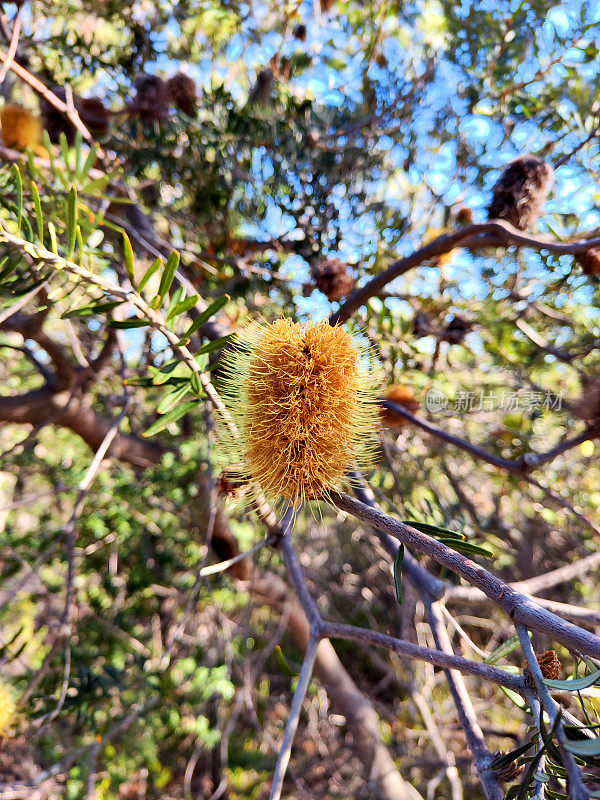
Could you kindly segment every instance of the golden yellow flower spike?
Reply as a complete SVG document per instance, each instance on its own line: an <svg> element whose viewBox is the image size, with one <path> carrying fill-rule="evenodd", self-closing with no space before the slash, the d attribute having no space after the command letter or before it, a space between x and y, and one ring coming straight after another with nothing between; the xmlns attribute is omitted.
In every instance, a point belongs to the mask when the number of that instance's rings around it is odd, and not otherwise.
<svg viewBox="0 0 600 800"><path fill-rule="evenodd" d="M41 145L42 137L42 128L38 117L28 110L15 104L7 104L0 111L0 124L3 142L6 147L21 151L29 147L38 155L48 157L46 149Z"/></svg>
<svg viewBox="0 0 600 800"><path fill-rule="evenodd" d="M378 414L377 396L378 378L368 347L357 343L351 334L326 322L299 325L288 318L269 324L257 324L250 326L237 344L223 358L224 374L223 397L240 434L235 438L224 424L219 423L219 437L238 477L255 482L270 502L282 499L295 503L326 496L329 490L338 488L353 461L365 467L377 440Z"/></svg>
<svg viewBox="0 0 600 800"><path fill-rule="evenodd" d="M5 737L15 717L16 707L13 696L9 688L0 682L0 737Z"/></svg>

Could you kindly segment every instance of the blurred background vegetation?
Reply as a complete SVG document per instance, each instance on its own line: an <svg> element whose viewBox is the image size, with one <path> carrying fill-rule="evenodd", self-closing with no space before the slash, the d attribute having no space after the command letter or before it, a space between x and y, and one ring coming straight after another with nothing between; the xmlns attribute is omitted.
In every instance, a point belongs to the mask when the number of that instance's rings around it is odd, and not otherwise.
<svg viewBox="0 0 600 800"><path fill-rule="evenodd" d="M2 52L7 53L18 14L20 29L15 61L63 99L70 99L102 150L92 153L66 119L39 102L39 92L10 69L2 85L3 102L28 108L53 140L26 141L36 152L20 163L21 179L11 165L20 144L5 115L0 170L0 221L14 219L22 181L26 223L36 230L36 186L49 249L53 225L61 254L69 254L69 187L76 187L82 263L121 287L128 281L122 229L129 235L137 281L160 255L179 250L186 291L172 288L166 306L172 310L194 289L208 305L229 296L200 341L229 334L256 317L325 318L357 286L445 231L485 217L491 189L504 166L518 154L537 153L555 167L555 183L538 230L558 241L589 239L600 225L600 14L596 2L473 2L369 0L152 2L34 0L2 6ZM31 257L7 248L1 274L0 361L0 676L17 705L0 747L0 783L7 798L265 798L302 654L282 610L253 590L246 567L199 577L201 567L252 547L266 535L263 524L218 485L223 466L209 406L202 398L184 414L165 417L171 346L155 327L118 328L120 308L69 313L101 301L93 284L68 284L50 263L31 283ZM452 251L425 262L388 285L352 318L377 347L387 384L405 387L404 404L419 416L498 457L515 461L583 430L573 405L600 369L600 281L574 258L522 247ZM597 550L600 495L598 439L584 441L534 472L536 484L497 468L407 423L383 430L377 465L368 477L380 504L394 514L462 531L495 552L485 565L508 581L526 580ZM441 671L346 641L335 646L344 667L380 716L382 738L398 769L426 798L459 797L447 765L456 762L465 798L483 796ZM417 598L408 585L398 606L389 559L365 527L324 505L301 513L294 535L309 584L325 616L432 645ZM309 690L284 796L291 798L365 798L374 796L341 711L333 714L325 688L315 679ZM469 679L467 684L492 750L510 750L526 734L526 721L500 689ZM451 609L476 646L489 654L514 632L490 607L464 604ZM551 589L552 599L600 611L598 577L592 574ZM168 79L181 72L193 79L198 97L184 111L143 76ZM94 452L117 417L122 438L82 492ZM263 548L253 557L263 578L284 575L277 549ZM74 567L72 619L64 619L69 543ZM178 310L171 327L181 337L193 320ZM427 394L433 388L448 399L446 407L428 409ZM204 356L219 387L218 350ZM451 628L457 649L473 657L471 646ZM574 664L568 652L557 647L566 675ZM159 271L147 280L157 292ZM80 98L102 100L94 109Z"/></svg>

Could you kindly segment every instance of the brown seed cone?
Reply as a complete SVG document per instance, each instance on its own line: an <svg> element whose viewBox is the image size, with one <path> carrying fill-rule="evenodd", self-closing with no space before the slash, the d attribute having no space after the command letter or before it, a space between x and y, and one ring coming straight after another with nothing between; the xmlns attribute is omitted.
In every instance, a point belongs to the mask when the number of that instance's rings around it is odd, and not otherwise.
<svg viewBox="0 0 600 800"><path fill-rule="evenodd" d="M272 93L275 86L275 77L271 68L265 68L257 74L256 80L249 93L248 102L249 105L266 105L270 102Z"/></svg>
<svg viewBox="0 0 600 800"><path fill-rule="evenodd" d="M544 204L552 183L553 168L542 159L532 155L517 157L505 168L493 189L493 197L488 209L488 219L504 219L520 230L525 230L535 224L542 215Z"/></svg>
<svg viewBox="0 0 600 800"><path fill-rule="evenodd" d="M129 107L130 112L136 115L143 121L163 121L168 118L168 110L169 102L166 83L159 77L154 75L144 75L137 79L135 84L136 94L132 102Z"/></svg>
<svg viewBox="0 0 600 800"><path fill-rule="evenodd" d="M182 72L178 72L167 81L167 92L169 100L173 105L187 115L191 117L195 116L197 98L196 85L194 80L188 75Z"/></svg>
<svg viewBox="0 0 600 800"><path fill-rule="evenodd" d="M589 377L582 382L582 393L580 397L572 403L572 407L574 415L593 424L600 422L600 374Z"/></svg>
<svg viewBox="0 0 600 800"><path fill-rule="evenodd" d="M305 23L300 23L296 25L293 31L293 34L295 38L303 42L307 39L307 29Z"/></svg>
<svg viewBox="0 0 600 800"><path fill-rule="evenodd" d="M40 100L40 109L43 126L48 133L51 142L57 144L60 140L60 133L64 134L69 145L73 144L75 137L75 128L67 115L60 111L46 99L42 97ZM63 87L51 87L54 94L62 101L66 103L66 93Z"/></svg>
<svg viewBox="0 0 600 800"><path fill-rule="evenodd" d="M471 208L466 206L464 206L458 209L456 218L458 223L461 225L467 225L473 223L473 212Z"/></svg>
<svg viewBox="0 0 600 800"><path fill-rule="evenodd" d="M355 283L355 279L347 272L348 264L336 258L319 261L310 267L311 276L316 288L326 295L330 302L338 301L353 290Z"/></svg>
<svg viewBox="0 0 600 800"><path fill-rule="evenodd" d="M468 332L472 329L473 325L470 321L458 316L453 316L442 330L442 338L446 341L452 344L458 344L462 342Z"/></svg>
<svg viewBox="0 0 600 800"><path fill-rule="evenodd" d="M600 248L593 248L585 252L579 253L575 256L576 261L580 264L583 270L586 275L600 275Z"/></svg>
<svg viewBox="0 0 600 800"><path fill-rule="evenodd" d="M385 399L402 406L409 412L415 414L419 407L419 403L416 399L414 393L410 387L395 385L386 390L384 394ZM380 413L383 428L384 427L397 432L410 424L408 420L390 409L382 407Z"/></svg>
<svg viewBox="0 0 600 800"><path fill-rule="evenodd" d="M559 658L557 654L554 650L548 650L541 654L537 654L536 658L543 676L546 679L553 680L557 680L560 678L562 666Z"/></svg>
<svg viewBox="0 0 600 800"><path fill-rule="evenodd" d="M95 139L101 138L105 136L109 129L109 112L101 99L97 97L91 97L87 98L78 98L75 103L76 108L83 123Z"/></svg>

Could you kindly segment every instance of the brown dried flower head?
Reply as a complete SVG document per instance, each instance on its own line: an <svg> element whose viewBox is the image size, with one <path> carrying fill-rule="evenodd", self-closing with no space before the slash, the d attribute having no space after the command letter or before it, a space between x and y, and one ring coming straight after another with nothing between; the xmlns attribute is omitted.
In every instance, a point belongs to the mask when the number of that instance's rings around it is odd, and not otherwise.
<svg viewBox="0 0 600 800"><path fill-rule="evenodd" d="M275 77L271 68L263 68L257 75L255 82L250 91L248 99L248 103L250 106L254 105L265 106L270 103L273 91L275 87Z"/></svg>
<svg viewBox="0 0 600 800"><path fill-rule="evenodd" d="M399 385L393 385L386 390L384 394L384 398L407 409L409 412L414 414L419 409L419 403L416 399L413 391L410 387ZM410 424L408 420L396 412L383 406L380 412L382 422L382 426L396 432Z"/></svg>
<svg viewBox="0 0 600 800"><path fill-rule="evenodd" d="M282 498L295 503L326 496L329 491L340 486L352 462L369 463L370 451L375 447L378 418L377 399L377 374L370 350L339 326L330 326L327 322L298 324L288 318L271 323L249 326L239 343L223 357L224 374L223 396L239 433L235 437L223 422L219 422L219 435L233 472L241 479L248 475L270 501L275 502Z"/></svg>
<svg viewBox="0 0 600 800"><path fill-rule="evenodd" d="M582 393L580 397L572 403L572 407L574 415L593 424L600 423L600 373L586 378L582 383Z"/></svg>
<svg viewBox="0 0 600 800"><path fill-rule="evenodd" d="M589 250L581 253L578 253L575 257L576 261L581 265L583 272L587 275L600 275L600 248L593 248Z"/></svg>
<svg viewBox="0 0 600 800"><path fill-rule="evenodd" d="M295 38L303 42L307 39L307 29L305 23L300 23L295 26L293 33Z"/></svg>
<svg viewBox="0 0 600 800"><path fill-rule="evenodd" d="M97 97L90 97L88 98L78 98L75 102L76 108L83 123L95 139L105 137L109 129L109 121L110 113L101 99Z"/></svg>
<svg viewBox="0 0 600 800"><path fill-rule="evenodd" d="M310 271L312 279L316 288L326 295L330 302L338 301L350 293L353 289L355 284L355 280L348 272L348 264L340 259L333 258L322 260L312 265Z"/></svg>
<svg viewBox="0 0 600 800"><path fill-rule="evenodd" d="M40 109L43 127L47 132L52 143L59 143L61 133L65 136L69 145L72 145L75 139L75 128L67 115L58 110L56 107L45 98L41 96L40 101ZM55 95L64 102L66 102L66 93L64 88L59 86L50 87Z"/></svg>
<svg viewBox="0 0 600 800"><path fill-rule="evenodd" d="M536 224L542 214L546 198L552 185L553 175L553 168L541 158L531 155L519 156L507 165L493 189L493 197L488 209L488 219L504 219L520 230L524 230Z"/></svg>
<svg viewBox="0 0 600 800"><path fill-rule="evenodd" d="M461 225L467 225L472 224L473 220L473 210L469 207L463 206L458 209L456 218L458 223Z"/></svg>
<svg viewBox="0 0 600 800"><path fill-rule="evenodd" d="M560 678L562 667L560 660L557 654L554 650L548 650L541 654L537 654L536 658L543 676L545 679L556 680Z"/></svg>
<svg viewBox="0 0 600 800"><path fill-rule="evenodd" d="M135 83L136 94L130 106L130 112L136 115L143 121L164 121L168 116L168 108L169 102L166 83L158 76L152 75L144 75L137 79Z"/></svg>
<svg viewBox="0 0 600 800"><path fill-rule="evenodd" d="M178 72L167 81L167 92L169 100L173 105L188 116L193 117L196 111L197 93L195 81L188 75L182 72Z"/></svg>

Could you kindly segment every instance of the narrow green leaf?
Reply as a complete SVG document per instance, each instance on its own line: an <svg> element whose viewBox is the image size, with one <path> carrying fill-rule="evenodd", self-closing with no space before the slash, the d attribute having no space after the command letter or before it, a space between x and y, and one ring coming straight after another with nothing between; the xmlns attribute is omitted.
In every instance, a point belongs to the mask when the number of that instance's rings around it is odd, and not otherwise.
<svg viewBox="0 0 600 800"><path fill-rule="evenodd" d="M172 312L176 305L184 298L185 294L184 288L180 284L173 292L169 299L169 303L167 307L166 316L166 321L169 328L171 329L174 327L170 324L172 317Z"/></svg>
<svg viewBox="0 0 600 800"><path fill-rule="evenodd" d="M67 222L68 242L67 257L71 258L75 249L77 217L77 193L75 187L71 186L68 193L67 212Z"/></svg>
<svg viewBox="0 0 600 800"><path fill-rule="evenodd" d="M83 165L79 174L79 180L82 182L86 180L88 176L90 171L94 165L97 159L98 147L95 142L90 149L88 153L87 157Z"/></svg>
<svg viewBox="0 0 600 800"><path fill-rule="evenodd" d="M70 161L69 156L69 147L67 139L65 134L62 131L59 135L59 142L64 162L67 169L71 171Z"/></svg>
<svg viewBox="0 0 600 800"><path fill-rule="evenodd" d="M21 174L17 164L12 164L12 172L15 180L17 192L17 230L20 234L23 210L23 187Z"/></svg>
<svg viewBox="0 0 600 800"><path fill-rule="evenodd" d="M156 409L158 413L162 415L170 411L187 393L191 388L189 383L183 385L179 388L163 397Z"/></svg>
<svg viewBox="0 0 600 800"><path fill-rule="evenodd" d="M458 532L445 528L431 524L417 521L408 519L410 520L401 520L404 524L409 525L419 531L434 536L443 536L447 538L451 538L466 539L466 534Z"/></svg>
<svg viewBox="0 0 600 800"><path fill-rule="evenodd" d="M471 555L476 555L488 558L494 557L494 552L486 546L478 545L468 542L458 541L452 538L441 537L436 540L459 552Z"/></svg>
<svg viewBox="0 0 600 800"><path fill-rule="evenodd" d="M88 304L77 309L69 310L61 315L61 319L78 318L90 317L95 315L104 313L113 309L122 304L125 301L120 300L93 304Z"/></svg>
<svg viewBox="0 0 600 800"><path fill-rule="evenodd" d="M288 663L286 659L280 646L278 644L274 650L274 655L276 663L278 667L282 673L289 677L298 677L299 671L293 669Z"/></svg>
<svg viewBox="0 0 600 800"><path fill-rule="evenodd" d="M550 688L566 691L580 691L593 685L600 680L600 668L592 673L584 677L572 680L557 680L545 679L544 683Z"/></svg>
<svg viewBox="0 0 600 800"><path fill-rule="evenodd" d="M26 154L28 166L29 174L32 180L38 180L40 173L38 169L35 164L34 159L33 152L29 148Z"/></svg>
<svg viewBox="0 0 600 800"><path fill-rule="evenodd" d="M137 286L137 290L140 294L150 279L162 265L162 260L159 256L148 268L145 272Z"/></svg>
<svg viewBox="0 0 600 800"><path fill-rule="evenodd" d="M600 756L600 737L578 741L572 740L568 740L565 746L570 752L583 757L589 757Z"/></svg>
<svg viewBox="0 0 600 800"><path fill-rule="evenodd" d="M165 414L145 431L143 434L144 437L150 437L161 431L190 411L198 405L199 400L190 400L174 408L169 412Z"/></svg>
<svg viewBox="0 0 600 800"><path fill-rule="evenodd" d="M402 574L402 570L405 548L403 543L400 543L394 563L394 577L396 596L397 603L401 605L403 601Z"/></svg>
<svg viewBox="0 0 600 800"><path fill-rule="evenodd" d="M32 180L31 184L33 197L37 223L38 239L41 244L43 244L43 215L42 211L39 191L36 183Z"/></svg>
<svg viewBox="0 0 600 800"><path fill-rule="evenodd" d="M199 395L203 393L203 387L201 382L200 377L197 373L193 372L190 378L190 384L192 389L195 393Z"/></svg>
<svg viewBox="0 0 600 800"><path fill-rule="evenodd" d="M179 262L180 256L178 251L173 251L168 258L163 271L157 295L152 302L152 306L156 308L161 306L165 296L172 284Z"/></svg>
<svg viewBox="0 0 600 800"><path fill-rule="evenodd" d="M152 376L152 383L155 385L160 385L166 382L169 376L177 367L183 363L180 359L175 358L168 362L160 368L150 367L149 370Z"/></svg>
<svg viewBox="0 0 600 800"><path fill-rule="evenodd" d="M48 225L48 230L50 238L50 248L52 253L58 256L58 246L57 241L56 230L53 222L49 220Z"/></svg>
<svg viewBox="0 0 600 800"><path fill-rule="evenodd" d="M173 319L181 314L186 312L195 306L198 300L199 295L195 294L179 302L168 312L167 317L167 321Z"/></svg>
<svg viewBox="0 0 600 800"><path fill-rule="evenodd" d="M559 725L562 715L559 710L551 729L546 736L542 735L543 743L529 763L521 780L519 790L516 796L517 800L525 800L528 796L528 789L535 775L539 762L550 743L557 727Z"/></svg>
<svg viewBox="0 0 600 800"><path fill-rule="evenodd" d="M185 337L190 337L195 333L213 316L222 308L223 308L230 299L229 295L226 294L211 304L201 313L197 316L192 324L185 334Z"/></svg>
<svg viewBox="0 0 600 800"><path fill-rule="evenodd" d="M515 761L535 744L532 740L506 753L495 757L490 764L491 770L501 770L508 766Z"/></svg>
<svg viewBox="0 0 600 800"><path fill-rule="evenodd" d="M81 187L81 193L97 195L96 199L101 200L109 199L112 200L115 198L108 198L98 193L104 191L110 182L110 175L105 175L85 182Z"/></svg>
<svg viewBox="0 0 600 800"><path fill-rule="evenodd" d="M520 647L520 643L518 635L516 634L511 636L492 652L485 661L486 664L493 664L507 656L515 650Z"/></svg>
<svg viewBox="0 0 600 800"><path fill-rule="evenodd" d="M232 339L236 334L228 334L227 336L221 337L209 342L204 345L196 352L195 356L206 354L218 349L220 349L227 345Z"/></svg>
<svg viewBox="0 0 600 800"><path fill-rule="evenodd" d="M108 326L118 329L128 329L145 327L151 324L148 320L135 318L131 318L126 320L108 320Z"/></svg>
<svg viewBox="0 0 600 800"><path fill-rule="evenodd" d="M81 169L82 153L82 141L83 141L81 132L77 128L75 136L74 148L75 156L75 174L78 178Z"/></svg>
<svg viewBox="0 0 600 800"><path fill-rule="evenodd" d="M132 286L135 287L135 282L134 265L135 261L133 249L129 238L126 232L124 230L122 235L123 239L123 246L126 271L129 279Z"/></svg>

